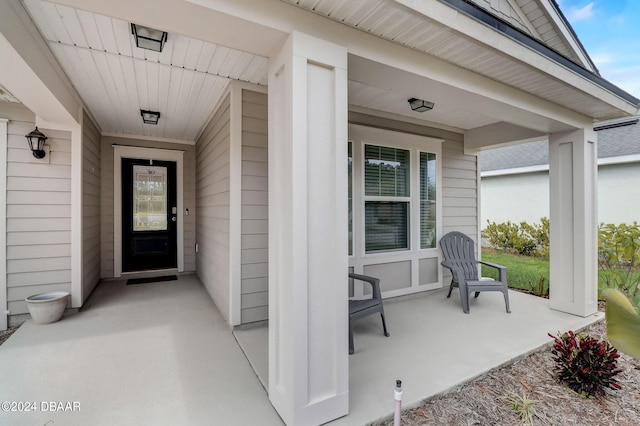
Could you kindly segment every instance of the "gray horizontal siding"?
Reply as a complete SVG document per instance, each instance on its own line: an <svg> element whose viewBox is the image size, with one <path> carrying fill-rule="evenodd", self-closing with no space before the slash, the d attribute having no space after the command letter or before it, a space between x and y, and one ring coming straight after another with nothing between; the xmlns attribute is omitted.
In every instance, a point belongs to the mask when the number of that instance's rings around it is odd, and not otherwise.
<svg viewBox="0 0 640 426"><path fill-rule="evenodd" d="M442 229L443 235L451 231L459 231L465 233L475 240L478 241L478 191L477 156L465 155L463 151L463 142L447 140L443 145L442 158L442 187L443 223Z"/></svg>
<svg viewBox="0 0 640 426"><path fill-rule="evenodd" d="M268 166L267 95L243 89L242 118L242 208L241 278L242 282L241 311L241 323L247 323L268 319L268 181L267 174Z"/></svg>
<svg viewBox="0 0 640 426"><path fill-rule="evenodd" d="M82 226L83 230L82 262L83 264L82 290L83 303L100 280L101 268L101 137L98 129L89 117L85 114L83 121L83 168L82 172L83 216Z"/></svg>
<svg viewBox="0 0 640 426"><path fill-rule="evenodd" d="M37 293L62 290L71 291L71 285L71 150L70 133L43 128L39 129L48 137L47 141L50 151L43 161L35 159L28 148L24 135L35 128L35 116L22 105L0 103L0 117L9 119L7 148L7 263L7 301L11 315L28 313L24 298Z"/></svg>
<svg viewBox="0 0 640 426"><path fill-rule="evenodd" d="M199 250L195 257L197 274L225 319L229 319L230 296L229 291L230 269L230 231L229 227L230 197L230 99L228 95L218 109L196 144L197 153L195 186L196 190L196 240L199 246Z"/></svg>

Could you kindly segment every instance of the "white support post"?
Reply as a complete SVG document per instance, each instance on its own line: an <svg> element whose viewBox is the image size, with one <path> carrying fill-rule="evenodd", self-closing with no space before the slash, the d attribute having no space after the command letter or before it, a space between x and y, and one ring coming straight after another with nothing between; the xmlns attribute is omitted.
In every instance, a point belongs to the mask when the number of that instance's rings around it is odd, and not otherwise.
<svg viewBox="0 0 640 426"><path fill-rule="evenodd" d="M8 292L7 279L7 266L6 262L7 250L7 215L6 206L7 170L8 120L0 117L0 331L6 330L8 326L8 317L9 313L8 309L7 290Z"/></svg>
<svg viewBox="0 0 640 426"><path fill-rule="evenodd" d="M348 414L348 269L347 186L347 48L294 31L270 60L269 69L269 353L269 398L287 425L319 425Z"/></svg>
<svg viewBox="0 0 640 426"><path fill-rule="evenodd" d="M549 139L550 151L550 308L584 317L597 312L597 184L597 135L593 130L586 128L575 131L551 134Z"/></svg>

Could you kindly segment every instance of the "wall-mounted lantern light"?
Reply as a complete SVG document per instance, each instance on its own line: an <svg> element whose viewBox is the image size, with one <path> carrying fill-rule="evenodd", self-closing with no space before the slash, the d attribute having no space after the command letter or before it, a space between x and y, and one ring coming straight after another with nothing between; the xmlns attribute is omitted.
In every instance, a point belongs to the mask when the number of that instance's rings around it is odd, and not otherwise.
<svg viewBox="0 0 640 426"><path fill-rule="evenodd" d="M167 40L167 32L162 31L131 23L131 29L136 42L136 46L140 48L161 52Z"/></svg>
<svg viewBox="0 0 640 426"><path fill-rule="evenodd" d="M41 159L45 157L46 153L44 150L44 145L47 138L43 133L39 131L37 127L25 136L27 138L30 150L31 150L34 157L38 159Z"/></svg>
<svg viewBox="0 0 640 426"><path fill-rule="evenodd" d="M434 105L434 103L419 99L415 98L412 98L408 100L408 101L413 111L422 112L424 112L433 109Z"/></svg>
<svg viewBox="0 0 640 426"><path fill-rule="evenodd" d="M154 111L144 110L140 110L142 118L143 118L143 123L148 124L157 125L160 116L160 112Z"/></svg>

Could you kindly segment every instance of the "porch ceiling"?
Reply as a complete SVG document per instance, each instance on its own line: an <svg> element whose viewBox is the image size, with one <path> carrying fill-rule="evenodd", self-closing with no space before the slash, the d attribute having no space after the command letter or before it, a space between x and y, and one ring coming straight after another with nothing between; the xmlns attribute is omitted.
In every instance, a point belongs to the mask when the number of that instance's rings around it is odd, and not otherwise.
<svg viewBox="0 0 640 426"><path fill-rule="evenodd" d="M184 14L174 28L183 28L183 32L170 31L165 50L161 53L136 48L131 34L130 23L120 9L111 17L79 9L84 3L61 0L65 5L43 0L22 0L35 24L104 134L141 136L176 141L194 142L230 81L237 80L267 85L267 53L278 32L288 31L275 25L267 37L251 46L243 32L213 36L184 28L197 11L185 11L188 3L166 1L164 12L148 19L165 23L172 11ZM425 61L436 58L517 89L521 93L560 105L573 112L598 120L625 115L621 109L536 67L517 59L405 6L406 1L368 0L281 0L279 9L293 7L365 32L426 54ZM462 90L454 90L426 80L409 84L404 71L387 67L387 83L378 84L350 66L368 60L350 55L349 102L352 108L383 112L422 121L426 124L463 131L486 127L508 120L508 115L497 114L495 109L479 106L479 97ZM426 114L411 112L406 101L410 97L420 97L437 103L435 109ZM529 126L530 116L510 123L544 132L562 127L551 121ZM140 109L160 110L161 118L157 126L142 124ZM236 43L237 49L230 48L230 39L242 39L244 43ZM493 99L481 97L491 105Z"/></svg>

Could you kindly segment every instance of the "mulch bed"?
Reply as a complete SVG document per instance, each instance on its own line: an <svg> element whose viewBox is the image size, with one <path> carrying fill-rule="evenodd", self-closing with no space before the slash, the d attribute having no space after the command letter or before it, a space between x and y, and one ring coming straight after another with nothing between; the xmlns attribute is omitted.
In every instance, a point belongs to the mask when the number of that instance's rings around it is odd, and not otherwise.
<svg viewBox="0 0 640 426"><path fill-rule="evenodd" d="M419 407L402 412L402 426L423 425L521 425L526 423L508 405L517 397L525 397L533 402L535 413L532 424L543 425L618 425L623 426L640 425L640 362L620 352L618 367L623 371L616 376L622 390L606 390L606 396L593 399L585 399L565 386L556 382L553 375L554 361L549 347L520 359L510 365L493 370L468 383L462 385L443 395L426 400ZM584 332L599 340L606 339L606 325L603 321L586 328ZM392 419L378 424L390 426L394 424ZM455 368L454 364L444 368Z"/></svg>

